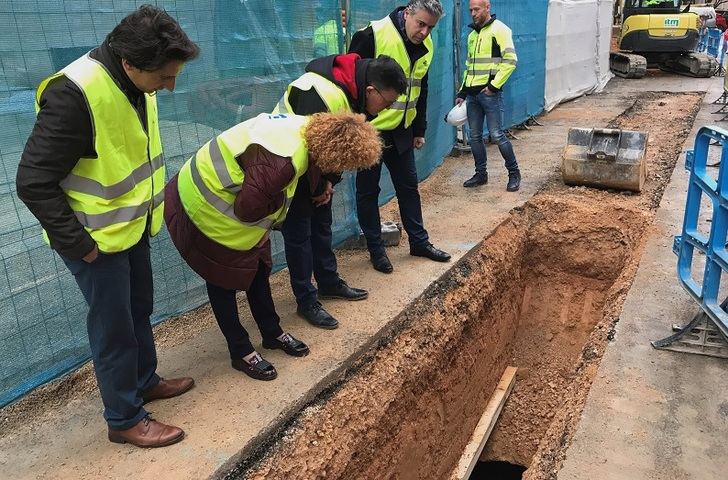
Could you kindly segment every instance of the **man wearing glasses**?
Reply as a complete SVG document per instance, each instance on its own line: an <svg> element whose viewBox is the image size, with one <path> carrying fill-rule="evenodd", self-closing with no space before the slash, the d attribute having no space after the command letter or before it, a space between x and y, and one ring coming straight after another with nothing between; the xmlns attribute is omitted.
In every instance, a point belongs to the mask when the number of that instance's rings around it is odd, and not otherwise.
<svg viewBox="0 0 728 480"><path fill-rule="evenodd" d="M390 55L400 64L408 78L408 89L390 107L382 112L372 123L380 130L385 146L381 160L388 168L397 196L402 223L408 235L411 255L425 257L435 261L446 262L450 260L450 254L436 248L430 243L428 234L424 227L413 148L420 149L425 143L427 97L427 72L433 59L434 45L429 35L443 14L443 7L439 0L410 0L407 6L397 8L385 18L375 21L353 36L349 51L365 58L376 58L382 55ZM358 172L356 181L357 197L357 211L360 225L364 233L374 269L383 273L392 273L393 267L386 253L382 237L378 200L380 189L381 164L370 169Z"/></svg>
<svg viewBox="0 0 728 480"><path fill-rule="evenodd" d="M351 287L338 275L336 258L332 248L332 197L335 184L341 180L341 175L324 175L312 165L299 182L282 231L292 288L297 302L297 313L314 326L327 329L337 328L339 322L322 307L319 298L330 298L350 300L363 300L369 295L366 290ZM397 62L388 56L362 60L358 54L329 55L312 61L306 67L306 73L291 83L276 108L276 113L291 113L306 115L322 112L352 111L366 115L368 120L374 119L378 113L387 108L406 90L406 81L403 70ZM311 282L312 275L316 280L318 290Z"/></svg>

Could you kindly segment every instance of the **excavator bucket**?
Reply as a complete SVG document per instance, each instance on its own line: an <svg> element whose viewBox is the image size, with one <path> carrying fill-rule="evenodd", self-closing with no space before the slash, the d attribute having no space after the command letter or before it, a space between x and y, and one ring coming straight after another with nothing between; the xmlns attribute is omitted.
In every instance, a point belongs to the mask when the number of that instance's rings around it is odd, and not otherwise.
<svg viewBox="0 0 728 480"><path fill-rule="evenodd" d="M648 137L647 133L617 129L588 128L571 128L568 135L568 143L564 150L561 170L564 182L568 185L581 185L639 192L642 190L646 176L645 155Z"/></svg>

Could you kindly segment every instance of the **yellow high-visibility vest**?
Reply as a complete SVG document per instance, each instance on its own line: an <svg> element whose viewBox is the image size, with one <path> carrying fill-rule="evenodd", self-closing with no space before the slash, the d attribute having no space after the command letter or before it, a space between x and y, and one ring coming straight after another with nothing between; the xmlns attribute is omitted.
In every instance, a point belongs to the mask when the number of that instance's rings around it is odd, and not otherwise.
<svg viewBox="0 0 728 480"><path fill-rule="evenodd" d="M320 25L315 29L313 34L314 48L314 56L319 57L337 54L339 53L342 46L341 41L341 37L338 22L332 19Z"/></svg>
<svg viewBox="0 0 728 480"><path fill-rule="evenodd" d="M496 19L489 25L481 28L480 32L472 30L468 37L468 52L462 86L467 87L485 85L489 83L500 90L516 68L517 56L513 42L511 29L502 22ZM494 54L493 47L494 40L500 48L500 55Z"/></svg>
<svg viewBox="0 0 728 480"><path fill-rule="evenodd" d="M289 101L289 97L293 88L303 91L314 89L325 104L329 112L334 113L352 111L346 94L335 83L316 73L308 72L297 79L290 83L286 91L274 109L272 113L296 113L291 106Z"/></svg>
<svg viewBox="0 0 728 480"><path fill-rule="evenodd" d="M157 235L162 225L165 176L165 167L162 156L162 146L159 128L156 97L145 94L147 122L147 130L137 112L104 66L86 54L55 74L42 81L36 92L36 111L40 111L40 98L50 83L63 76L76 84L83 94L91 116L96 158L80 158L68 176L59 183L75 215L97 244L99 251L111 253L123 251L135 245L143 235L150 215L150 235Z"/></svg>
<svg viewBox="0 0 728 480"><path fill-rule="evenodd" d="M410 126L416 116L416 107L420 96L422 80L426 74L432 61L433 55L433 43L429 34L423 43L429 52L412 64L401 35L389 16L370 23L374 33L375 51L375 57L382 55L388 55L398 62L406 74L408 82L407 91L403 94L388 108L379 113L372 123L378 130L392 130L398 127L404 118L405 129Z"/></svg>
<svg viewBox="0 0 728 480"><path fill-rule="evenodd" d="M206 144L182 166L178 178L178 190L182 204L188 216L198 229L210 239L231 249L245 251L253 249L270 229L283 222L293 198L298 180L308 168L308 151L302 134L309 117L291 115L262 113L223 132ZM234 213L235 199L245 180L245 173L236 160L252 144L259 145L268 151L279 156L291 158L295 173L294 178L283 190L286 197L284 205L275 212L255 222L243 222Z"/></svg>

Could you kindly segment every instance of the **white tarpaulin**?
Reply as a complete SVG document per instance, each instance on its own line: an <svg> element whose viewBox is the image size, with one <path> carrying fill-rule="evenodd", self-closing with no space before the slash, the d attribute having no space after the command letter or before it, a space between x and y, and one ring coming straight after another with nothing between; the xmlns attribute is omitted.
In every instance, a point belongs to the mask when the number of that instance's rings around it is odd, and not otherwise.
<svg viewBox="0 0 728 480"><path fill-rule="evenodd" d="M609 70L609 54L611 42L613 0L550 0L549 5L547 27L545 97L545 107L548 111L561 102L601 90L612 76Z"/></svg>

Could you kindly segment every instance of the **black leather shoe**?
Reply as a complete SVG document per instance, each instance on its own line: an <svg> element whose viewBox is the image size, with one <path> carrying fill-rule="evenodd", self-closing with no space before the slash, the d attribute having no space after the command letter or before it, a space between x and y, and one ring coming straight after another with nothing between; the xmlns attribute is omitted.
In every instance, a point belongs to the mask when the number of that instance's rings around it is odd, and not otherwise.
<svg viewBox="0 0 728 480"><path fill-rule="evenodd" d="M389 259L386 254L378 255L370 255L370 260L375 270L384 273L388 274L393 272L393 267Z"/></svg>
<svg viewBox="0 0 728 480"><path fill-rule="evenodd" d="M231 364L233 368L242 372L254 379L266 381L273 380L277 377L277 372L274 366L257 354L257 355L250 360L250 364L241 358L232 359Z"/></svg>
<svg viewBox="0 0 728 480"><path fill-rule="evenodd" d="M299 306L297 309L297 314L302 317L314 326L325 329L336 329L338 326L338 321L323 308L320 303L316 302L306 306Z"/></svg>
<svg viewBox="0 0 728 480"><path fill-rule="evenodd" d="M471 178L467 180L463 183L463 187L470 188L478 186L488 184L488 177L487 173L483 174L475 173Z"/></svg>
<svg viewBox="0 0 728 480"><path fill-rule="evenodd" d="M410 251L410 255L414 256L425 257L435 261L442 262L448 262L451 258L450 254L443 251L434 247L430 242L426 244L421 246L415 247L411 247Z"/></svg>
<svg viewBox="0 0 728 480"><path fill-rule="evenodd" d="M509 192L513 192L518 191L520 187L521 177L520 171L517 171L509 173L509 178L506 189Z"/></svg>
<svg viewBox="0 0 728 480"><path fill-rule="evenodd" d="M318 294L320 298L339 299L354 301L362 300L368 298L368 292L362 289L350 287L344 280L340 280L337 286L333 288L320 288Z"/></svg>
<svg viewBox="0 0 728 480"><path fill-rule="evenodd" d="M285 333L282 340L275 338L270 340L264 339L262 343L262 346L267 349L281 349L287 354L296 357L303 357L309 354L310 351L308 346L303 342L299 340L287 333Z"/></svg>

